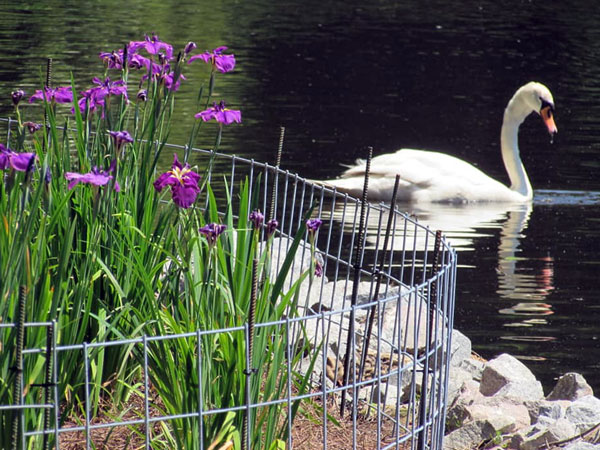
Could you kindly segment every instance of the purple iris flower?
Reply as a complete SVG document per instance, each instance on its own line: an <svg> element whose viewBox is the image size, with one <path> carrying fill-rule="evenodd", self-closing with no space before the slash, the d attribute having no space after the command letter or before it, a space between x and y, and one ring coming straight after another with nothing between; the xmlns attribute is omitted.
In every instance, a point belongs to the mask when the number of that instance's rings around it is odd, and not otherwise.
<svg viewBox="0 0 600 450"><path fill-rule="evenodd" d="M17 153L6 147L0 143L0 170L7 170L9 167L17 171L26 172L32 170L37 157L35 153Z"/></svg>
<svg viewBox="0 0 600 450"><path fill-rule="evenodd" d="M45 98L48 103L52 101L58 103L71 103L73 100L73 96L70 85L69 87L60 87L53 89L54 88L45 87L44 90L36 90L34 94L29 98L29 102L31 103L36 100L42 100Z"/></svg>
<svg viewBox="0 0 600 450"><path fill-rule="evenodd" d="M41 124L36 123L29 121L23 123L24 126L27 127L28 130L30 134L33 134L41 128Z"/></svg>
<svg viewBox="0 0 600 450"><path fill-rule="evenodd" d="M113 81L112 82L108 76L104 80L94 77L92 82L97 85L85 91L80 92L81 96L78 102L79 109L83 113L85 113L87 107L90 112L95 111L99 106L104 108L105 104L105 97L111 95L123 95L128 102L127 87L123 80ZM74 108L71 112L74 113Z"/></svg>
<svg viewBox="0 0 600 450"><path fill-rule="evenodd" d="M194 118L202 118L203 121L208 121L214 118L217 122L225 124L230 124L234 122L241 123L241 111L237 110L233 110L226 108L225 102L222 101L218 104L213 102L213 106L207 109L196 114Z"/></svg>
<svg viewBox="0 0 600 450"><path fill-rule="evenodd" d="M175 82L175 72L171 71L173 72L163 74L160 77L164 82L166 88L172 91L176 91L179 89L181 82L187 80L183 74L180 74Z"/></svg>
<svg viewBox="0 0 600 450"><path fill-rule="evenodd" d="M161 66L155 64L151 76L153 81L160 83L164 83L165 87L170 90L175 91L179 89L181 82L186 80L185 76L181 73L175 80L175 72L170 70L170 65L168 64ZM150 75L146 74L142 78L142 82L148 79Z"/></svg>
<svg viewBox="0 0 600 450"><path fill-rule="evenodd" d="M264 221L264 215L259 211L261 210L255 210L251 212L249 216L249 220L253 223L253 228L255 229L259 229L262 225Z"/></svg>
<svg viewBox="0 0 600 450"><path fill-rule="evenodd" d="M125 143L132 143L133 139L128 131L108 131L108 133L113 139L118 153Z"/></svg>
<svg viewBox="0 0 600 450"><path fill-rule="evenodd" d="M135 53L142 48L146 50L150 55L155 55L164 51L166 57L169 61L173 55L173 47L169 44L159 40L158 36L154 33L150 38L147 34L144 41L134 41L130 42L128 48L131 53Z"/></svg>
<svg viewBox="0 0 600 450"><path fill-rule="evenodd" d="M159 40L157 34L150 37L147 34L144 41L131 41L127 47L127 63L130 68L139 69L145 69L146 75L143 76L142 81L152 77L152 81L163 82L168 89L174 91L179 89L181 81L186 79L182 74L175 80L175 73L171 71L169 61L173 60L173 49L171 45ZM110 53L104 52L99 55L106 63L109 68L121 69L123 65L123 61L124 57L122 49ZM150 59L137 53L142 49L146 50L151 55L155 55L156 58ZM191 42L186 45L185 50L189 52L195 47L195 43ZM109 94L121 94L126 96L126 87L123 87L124 92L117 92L113 89Z"/></svg>
<svg viewBox="0 0 600 450"><path fill-rule="evenodd" d="M184 54L186 55L188 54L198 46L193 42L189 41L186 45L184 49Z"/></svg>
<svg viewBox="0 0 600 450"><path fill-rule="evenodd" d="M129 66L136 69L145 69L146 71L150 71L155 75L161 73L163 70L163 65L156 63L145 57L137 54L133 54L130 59Z"/></svg>
<svg viewBox="0 0 600 450"><path fill-rule="evenodd" d="M96 77L94 77L92 81L97 85L89 90L94 90L93 92L96 102L102 99L108 95L123 95L128 101L127 88L123 80L111 81L109 77L106 77L103 81Z"/></svg>
<svg viewBox="0 0 600 450"><path fill-rule="evenodd" d="M127 64L129 68L138 69L144 68L149 71L151 67L154 72L159 71L161 66L153 62L148 58L136 53L140 47L136 45L131 45L137 43L133 42L128 45L128 57ZM109 52L103 52L98 55L103 60L109 69L116 69L120 70L123 69L123 60L124 56L123 49L118 49L120 50Z"/></svg>
<svg viewBox="0 0 600 450"><path fill-rule="evenodd" d="M322 263L318 260L316 258L314 262L315 264L315 270L314 275L317 277L322 277L323 273L323 267Z"/></svg>
<svg viewBox="0 0 600 450"><path fill-rule="evenodd" d="M79 183L91 184L97 186L102 186L107 185L110 180L114 178L111 174L116 168L116 160L113 159L108 170L104 171L94 166L90 172L84 174L69 172L65 172L65 178L69 181L68 188L70 190ZM120 187L117 181L115 180L114 188L116 192L120 192Z"/></svg>
<svg viewBox="0 0 600 450"><path fill-rule="evenodd" d="M225 230L227 228L226 225L212 223L204 226L199 229L199 232L205 236L207 240L210 247L212 247L215 245L218 238Z"/></svg>
<svg viewBox="0 0 600 450"><path fill-rule="evenodd" d="M225 55L221 53L228 48L225 46L215 48L212 52L207 52L193 56L189 59L188 64L197 59L200 59L207 63L209 63L218 70L223 73L229 72L233 70L235 66L235 59L234 55Z"/></svg>
<svg viewBox="0 0 600 450"><path fill-rule="evenodd" d="M148 91L145 89L140 89L137 94L137 99L143 102L146 102L148 97Z"/></svg>
<svg viewBox="0 0 600 450"><path fill-rule="evenodd" d="M132 61L131 65L141 69L145 69L145 71L150 72L155 75L161 73L163 70L163 65L154 62L148 58L144 57L140 55L132 55Z"/></svg>
<svg viewBox="0 0 600 450"><path fill-rule="evenodd" d="M316 219L310 219L306 221L306 226L309 232L314 234L319 228L322 224L322 220L318 218L314 218Z"/></svg>
<svg viewBox="0 0 600 450"><path fill-rule="evenodd" d="M171 186L172 197L174 202L180 207L187 209L195 202L196 198L200 191L199 183L200 175L192 171L190 167L186 162L185 167L179 162L176 154L174 154L174 161L171 170L162 174L155 180L154 185L155 189L159 192L168 185Z"/></svg>
<svg viewBox="0 0 600 450"><path fill-rule="evenodd" d="M105 103L103 99L98 97L97 96L98 87L93 87L93 88L80 92L81 96L78 102L78 107L82 114L88 110L91 112L95 111L99 106L104 108ZM74 113L74 107L70 112Z"/></svg>
<svg viewBox="0 0 600 450"><path fill-rule="evenodd" d="M144 68L147 70L151 67L152 63L149 59L143 56L133 53L134 54L130 54L129 61L129 66L130 68L139 69Z"/></svg>
<svg viewBox="0 0 600 450"><path fill-rule="evenodd" d="M12 101L15 106L19 106L18 105L25 94L24 90L18 89L11 93Z"/></svg>
<svg viewBox="0 0 600 450"><path fill-rule="evenodd" d="M121 49L117 51L107 52L101 52L99 55L100 58L103 59L109 69L122 69L123 63L123 50Z"/></svg>
<svg viewBox="0 0 600 450"><path fill-rule="evenodd" d="M169 65L163 66L153 64L152 69L147 71L148 72L141 77L140 86L144 82L150 78L154 81L164 78L166 72L168 74Z"/></svg>
<svg viewBox="0 0 600 450"><path fill-rule="evenodd" d="M278 226L279 225L277 220L275 219L270 219L266 224L266 233L267 239L275 232Z"/></svg>

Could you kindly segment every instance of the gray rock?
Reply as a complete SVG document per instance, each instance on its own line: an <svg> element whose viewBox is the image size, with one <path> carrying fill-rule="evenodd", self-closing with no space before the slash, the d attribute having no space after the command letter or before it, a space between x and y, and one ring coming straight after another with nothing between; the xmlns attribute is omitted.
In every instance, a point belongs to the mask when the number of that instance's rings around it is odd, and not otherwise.
<svg viewBox="0 0 600 450"><path fill-rule="evenodd" d="M532 436L542 429L537 424L520 430L511 437L509 443L508 448L513 449L520 449L522 444L527 438Z"/></svg>
<svg viewBox="0 0 600 450"><path fill-rule="evenodd" d="M589 395L593 395L593 391L590 385L586 381L583 376L577 373L568 373L560 377L551 393L545 398L548 400L568 400L573 401Z"/></svg>
<svg viewBox="0 0 600 450"><path fill-rule="evenodd" d="M453 424L462 424L480 420L488 420L494 426L496 435L501 435L514 432L530 425L530 418L528 410L521 402L505 397L486 397L481 395L478 397L471 397L472 401L463 401L459 400L455 406L449 409L448 416L449 427Z"/></svg>
<svg viewBox="0 0 600 450"><path fill-rule="evenodd" d="M536 450L549 444L570 439L600 423L600 400L592 395L583 395L592 391L581 375L570 373L561 377L551 394L545 400L541 384L524 364L508 354L504 354L484 364L480 383L476 381L478 360L459 357L460 363L451 366L448 398L449 402L444 449L467 449L476 448L482 443L493 438L494 444L513 449ZM571 443L565 448L575 450L600 449L600 446L580 441ZM495 441L499 437L508 435L507 440L501 443Z"/></svg>
<svg viewBox="0 0 600 450"><path fill-rule="evenodd" d="M286 237L274 237L271 246L271 261L272 263L270 276L274 279L279 273L288 254L288 252L294 240ZM310 247L309 242L301 241L289 271L286 280L290 285L299 278L297 277L310 266ZM293 277L290 279L290 275Z"/></svg>
<svg viewBox="0 0 600 450"><path fill-rule="evenodd" d="M450 367L456 367L460 365L464 360L470 359L472 350L472 345L470 339L458 330L454 329L452 331L451 352Z"/></svg>
<svg viewBox="0 0 600 450"><path fill-rule="evenodd" d="M576 430L572 423L565 419L558 419L552 423L548 428L537 425L521 430L514 436L511 442L512 446L509 448L518 448L522 450L537 450L543 446L569 438L576 434Z"/></svg>
<svg viewBox="0 0 600 450"><path fill-rule="evenodd" d="M473 380L472 376L469 372L464 369L460 367L450 367L448 389L448 405L453 405L458 397L461 393L461 389L466 382Z"/></svg>
<svg viewBox="0 0 600 450"><path fill-rule="evenodd" d="M390 352L399 345L404 353L413 353L416 344L420 348L425 348L426 332L426 315L423 309L418 308L420 301L415 306L413 297L407 298L398 286L379 293L379 298L385 299L375 311L375 316L369 346L371 350L379 349L382 353ZM349 280L323 283L315 278L309 292L309 286L306 279L300 288L300 304L301 314L311 315L318 314L323 310L326 314L327 328L330 339L331 350L337 355L344 355L348 325L350 315L353 282ZM355 313L356 346L362 347L365 331L368 325L367 321L371 308L362 305L373 296L373 284L369 282L360 282L357 291L357 306ZM442 333L442 321L438 320L439 327L438 336ZM316 330L307 329L309 336L313 336ZM344 324L340 333L340 323ZM305 297L309 300L302 301Z"/></svg>
<svg viewBox="0 0 600 450"><path fill-rule="evenodd" d="M575 426L578 432L586 431L591 428L600 423L600 399L592 396L586 396L574 402L566 409L565 418Z"/></svg>
<svg viewBox="0 0 600 450"><path fill-rule="evenodd" d="M446 430L447 433L464 426L471 418L466 411L466 406L482 401L485 397L479 392L479 383L473 380L466 380L462 385L459 390L455 395L454 401L450 403L447 411Z"/></svg>
<svg viewBox="0 0 600 450"><path fill-rule="evenodd" d="M453 408L461 405L472 404L476 402L481 402L485 398L479 391L479 382L472 380L468 380L463 383L455 397L455 400L449 405L448 412L452 411Z"/></svg>
<svg viewBox="0 0 600 450"><path fill-rule="evenodd" d="M428 317L427 306L425 300L414 295L407 295L403 293L401 301L390 304L389 313L387 310L382 321L382 337L391 340L391 342L397 342L397 337L390 332L394 329L393 323L397 322L397 318L399 318L402 332L400 345L402 350L408 353L413 353L416 347L420 352L424 350L427 343L427 323ZM431 329L432 345L435 338L440 339L445 332L443 327L446 320L441 312L437 312L437 317L434 316L434 321L437 326L437 330ZM445 348L437 354L438 361L444 356ZM430 359L430 364L434 364L436 357L435 353Z"/></svg>
<svg viewBox="0 0 600 450"><path fill-rule="evenodd" d="M480 385L480 392L486 396L492 396L496 395L501 396L510 397L522 400L537 400L543 398L543 391L541 383L537 380L531 371L522 363L512 356L507 354L503 354L485 364Z"/></svg>
<svg viewBox="0 0 600 450"><path fill-rule="evenodd" d="M565 417L566 408L570 405L570 402L562 400L550 401L543 399L542 400L530 401L526 401L525 404L529 412L532 424L537 423L541 421L548 424L548 420L553 421Z"/></svg>
<svg viewBox="0 0 600 450"><path fill-rule="evenodd" d="M563 402L551 402L545 401L540 404L538 412L538 417L546 417L555 420L562 418L564 418L567 404Z"/></svg>
<svg viewBox="0 0 600 450"><path fill-rule="evenodd" d="M502 433L514 432L521 428L528 427L531 423L529 413L526 406L521 402L514 399L502 397L486 397L483 405L491 414L495 412L509 418L513 424L511 429L502 430Z"/></svg>
<svg viewBox="0 0 600 450"><path fill-rule="evenodd" d="M550 417L544 416L540 416L537 421L536 424L537 425L541 428L548 428L552 426L558 419L554 419Z"/></svg>
<svg viewBox="0 0 600 450"><path fill-rule="evenodd" d="M464 360L459 364L459 367L467 371L471 374L472 378L477 381L481 381L483 370L485 366L485 362L475 359L471 357Z"/></svg>
<svg viewBox="0 0 600 450"><path fill-rule="evenodd" d="M495 436L495 428L493 424L486 420L480 420L476 421L473 421L451 432L444 437L443 446L443 450L461 450L477 448L482 442L490 439Z"/></svg>
<svg viewBox="0 0 600 450"><path fill-rule="evenodd" d="M406 403L413 403L417 401L417 396L420 396L421 394L423 383L423 374L419 372L410 372L410 382L402 387L402 391L401 402ZM430 373L427 380L429 388L431 387L432 377Z"/></svg>
<svg viewBox="0 0 600 450"><path fill-rule="evenodd" d="M562 450L595 450L600 449L600 444L593 444L586 442L580 441L575 442L571 443L564 447L562 447Z"/></svg>
<svg viewBox="0 0 600 450"><path fill-rule="evenodd" d="M402 392L410 385L412 384L414 378L418 380L422 380L422 377L415 368L412 358L408 355L404 355L400 360L400 373L392 373L387 380L388 383L392 384L401 388ZM416 365L420 372L421 368L420 365ZM419 386L420 388L420 381L418 381Z"/></svg>
<svg viewBox="0 0 600 450"><path fill-rule="evenodd" d="M380 403L380 404L393 406L400 401L398 387L392 384L388 383L381 383L380 386L376 384L372 389L370 395L370 401L375 404Z"/></svg>
<svg viewBox="0 0 600 450"><path fill-rule="evenodd" d="M311 286L305 281L300 288L300 303L298 314L312 316L301 323L304 334L314 349L321 346L326 353L326 358L321 355L317 358L313 371L319 377L323 370L323 359L331 358L342 366L345 357L350 313L341 311L350 309L350 299L353 283L349 281L318 283ZM399 358L393 345L394 341L393 327L396 320L395 311L395 301L404 303L405 299L397 298L393 301L387 302L385 307L380 312L384 320L391 323L390 330L384 328L380 340L377 335L377 320L374 326L369 345L369 354L379 354L383 357L393 355L397 363ZM367 315L367 308L356 309L355 320L356 365L360 364L359 360L364 342L363 334ZM363 282L358 285L358 293L363 296L368 295L371 289L371 283ZM402 365L412 363L410 357L404 354L400 359ZM302 361L302 370L308 368L310 361ZM385 362L381 362L382 370L387 371ZM321 309L325 313L324 318L320 316ZM396 287L395 296L400 291ZM318 298L322 298L322 303L318 303ZM388 292L388 296L395 294ZM322 342L324 336L326 340Z"/></svg>

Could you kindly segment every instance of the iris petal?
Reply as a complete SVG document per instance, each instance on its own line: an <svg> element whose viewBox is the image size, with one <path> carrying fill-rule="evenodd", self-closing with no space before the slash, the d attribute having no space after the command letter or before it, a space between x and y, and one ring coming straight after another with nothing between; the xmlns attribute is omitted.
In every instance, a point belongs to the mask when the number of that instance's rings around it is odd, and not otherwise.
<svg viewBox="0 0 600 450"><path fill-rule="evenodd" d="M188 164L182 165L175 153L171 170L160 175L154 182L155 189L159 192L168 185L171 187L172 198L175 204L182 208L188 209L195 201L200 191L199 183L200 175L192 171Z"/></svg>

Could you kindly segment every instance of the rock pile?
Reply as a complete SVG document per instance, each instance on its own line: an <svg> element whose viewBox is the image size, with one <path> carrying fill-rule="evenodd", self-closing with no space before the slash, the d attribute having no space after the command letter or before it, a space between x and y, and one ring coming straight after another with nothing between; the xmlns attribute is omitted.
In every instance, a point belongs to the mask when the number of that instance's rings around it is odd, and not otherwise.
<svg viewBox="0 0 600 450"><path fill-rule="evenodd" d="M471 342L456 329L453 333L453 352L451 362L446 433L444 450L491 449L514 449L531 450L559 448L573 450L600 449L600 445L595 445L583 439L595 442L600 441L600 399L594 396L591 388L579 373L567 373L561 377L552 391L545 397L541 384L524 364L511 355L503 354L486 362L471 356Z"/></svg>
<svg viewBox="0 0 600 450"><path fill-rule="evenodd" d="M503 354L489 361L473 357L470 339L453 329L444 450L497 449L533 450L558 448L572 450L600 449L594 442L600 442L600 399L594 396L591 388L580 374L568 373L561 377L552 391L545 397L541 383L524 364L511 355ZM343 376L341 369L348 329L339 325L346 320L350 310L349 301L353 286L350 280L335 283L324 276L311 281L306 277L299 289L301 315L313 316L304 322L306 340L316 342L325 335L338 338L323 341L325 355L317 358L314 364L304 361L301 370L311 370L318 380L324 379L330 389L341 384ZM406 292L396 287L385 292L387 298L396 296L397 300L384 304L378 314L375 329L380 335L379 344L375 338L370 343L367 353L377 352L383 374L400 366L423 369L408 356L422 350L427 340L425 334L426 306L418 296L408 296ZM387 378L380 399L374 389L368 402L381 402L385 408L407 400L406 396L420 391L420 380L409 376ZM310 267L310 247L303 243L292 265L288 287ZM286 238L273 240L273 277L280 268L290 243ZM365 305L372 300L372 283L364 282L358 286L357 305ZM360 308L356 313L357 328L364 329L368 308ZM324 311L339 313L328 317L327 328L318 314ZM398 326L403 330L399 346L403 351L399 356L396 349ZM441 316L436 321L439 335L445 322ZM356 343L358 350L364 345L361 337L357 332Z"/></svg>

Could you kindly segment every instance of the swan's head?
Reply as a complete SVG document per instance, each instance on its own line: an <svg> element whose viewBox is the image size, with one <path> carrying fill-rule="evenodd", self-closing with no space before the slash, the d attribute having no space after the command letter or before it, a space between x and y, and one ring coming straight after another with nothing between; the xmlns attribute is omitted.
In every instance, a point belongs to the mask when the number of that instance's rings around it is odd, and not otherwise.
<svg viewBox="0 0 600 450"><path fill-rule="evenodd" d="M538 113L542 118L550 134L553 135L558 132L553 118L554 112L554 101L550 90L542 84L537 82L529 82L529 83L520 88L515 95L524 101L530 111Z"/></svg>

